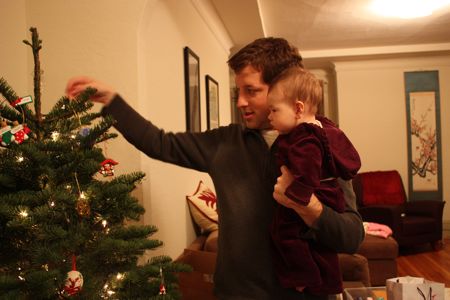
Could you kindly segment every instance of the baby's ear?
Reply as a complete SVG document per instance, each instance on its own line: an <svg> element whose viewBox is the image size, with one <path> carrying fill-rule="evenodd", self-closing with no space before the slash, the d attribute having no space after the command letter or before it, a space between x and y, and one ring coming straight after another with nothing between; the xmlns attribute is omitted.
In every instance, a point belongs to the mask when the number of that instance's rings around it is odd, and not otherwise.
<svg viewBox="0 0 450 300"><path fill-rule="evenodd" d="M303 102L299 100L296 100L294 106L295 104L295 109L296 117L299 118L300 118L304 111L305 107Z"/></svg>

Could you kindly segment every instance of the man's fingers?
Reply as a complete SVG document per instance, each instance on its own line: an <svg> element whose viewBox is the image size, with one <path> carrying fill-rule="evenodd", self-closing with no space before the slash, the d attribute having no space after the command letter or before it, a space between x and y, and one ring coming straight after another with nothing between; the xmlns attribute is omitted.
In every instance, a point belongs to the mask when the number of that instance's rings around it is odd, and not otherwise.
<svg viewBox="0 0 450 300"><path fill-rule="evenodd" d="M84 76L77 76L79 77L74 77L70 79L66 85L65 93L69 98L73 98L75 97L80 93L87 88L89 83L93 81L89 78Z"/></svg>

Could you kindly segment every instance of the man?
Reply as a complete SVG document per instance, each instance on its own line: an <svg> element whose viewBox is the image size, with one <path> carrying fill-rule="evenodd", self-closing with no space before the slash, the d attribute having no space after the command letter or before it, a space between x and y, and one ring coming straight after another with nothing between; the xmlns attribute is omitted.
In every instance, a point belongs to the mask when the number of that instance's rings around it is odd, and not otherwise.
<svg viewBox="0 0 450 300"><path fill-rule="evenodd" d="M72 78L67 85L66 92L69 97L74 97L89 86L98 90L91 100L105 104L102 112L113 116L117 122L115 126L131 144L152 158L185 167L209 173L213 181L217 194L220 232L219 237L216 270L214 278L216 296L220 299L250 299L254 300L283 299L324 299L324 297L317 297L291 289L283 289L276 278L272 262L269 229L275 206L274 198L279 203L296 211L310 228L305 237L324 245L337 252L351 253L356 251L363 238L362 222L358 214L349 207L341 214L322 204L313 196L308 206L300 206L286 197L283 192L293 179L287 169L277 170L270 144L276 138L268 120L269 110L267 102L268 90L271 80L283 70L294 65L301 66L301 58L296 48L291 46L284 39L272 38L263 38L255 41L243 48L230 59L229 64L236 74L236 84L239 94L237 105L241 111L245 122L245 127L235 124L200 133L167 133L142 117L134 110L110 87L96 80L85 77ZM343 190L350 191L351 187L346 183Z"/></svg>

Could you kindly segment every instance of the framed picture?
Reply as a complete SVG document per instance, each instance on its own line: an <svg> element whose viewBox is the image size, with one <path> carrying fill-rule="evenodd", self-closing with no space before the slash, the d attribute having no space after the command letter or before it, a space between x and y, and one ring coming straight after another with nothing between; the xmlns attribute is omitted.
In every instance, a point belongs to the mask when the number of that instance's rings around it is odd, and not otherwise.
<svg viewBox="0 0 450 300"><path fill-rule="evenodd" d="M219 89L218 82L208 75L205 76L206 96L207 118L207 129L213 129L219 127Z"/></svg>
<svg viewBox="0 0 450 300"><path fill-rule="evenodd" d="M188 47L184 47L184 64L185 84L186 118L186 130L190 132L201 132L201 122L200 99L200 76L199 57Z"/></svg>
<svg viewBox="0 0 450 300"><path fill-rule="evenodd" d="M408 164L409 186L409 199L413 201L416 200L442 200L442 175L441 142L441 133L439 77L438 71L418 71L416 72L405 72L405 87L407 118Z"/></svg>

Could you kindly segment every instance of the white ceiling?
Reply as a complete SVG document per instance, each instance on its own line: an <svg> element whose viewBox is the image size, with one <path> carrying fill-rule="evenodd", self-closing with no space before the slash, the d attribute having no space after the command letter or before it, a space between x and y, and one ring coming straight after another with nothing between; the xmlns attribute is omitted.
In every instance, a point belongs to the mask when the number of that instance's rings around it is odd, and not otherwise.
<svg viewBox="0 0 450 300"><path fill-rule="evenodd" d="M235 46L234 51L257 38L266 36L284 37L297 47L305 59L341 58L345 57L402 54L432 53L437 54L450 54L450 4L429 16L417 19L396 19L376 16L368 10L371 0L211 0Z"/></svg>

